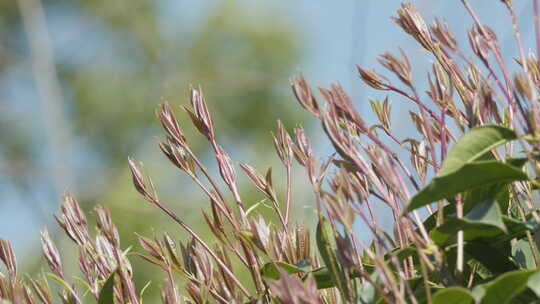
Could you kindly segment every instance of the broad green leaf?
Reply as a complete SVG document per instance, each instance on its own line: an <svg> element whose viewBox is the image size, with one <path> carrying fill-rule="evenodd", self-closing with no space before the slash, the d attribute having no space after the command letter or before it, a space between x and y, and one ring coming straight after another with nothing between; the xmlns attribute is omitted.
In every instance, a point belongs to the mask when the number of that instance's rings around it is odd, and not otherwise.
<svg viewBox="0 0 540 304"><path fill-rule="evenodd" d="M536 269L535 263L530 246L526 239L521 239L516 242L512 247L512 255L514 259L518 264L521 268L528 269Z"/></svg>
<svg viewBox="0 0 540 304"><path fill-rule="evenodd" d="M463 209L465 214L475 207L477 204L486 202L487 201L496 201L500 207L500 210L507 210L509 202L509 194L508 183L494 183L476 188L469 191L464 192L463 196Z"/></svg>
<svg viewBox="0 0 540 304"><path fill-rule="evenodd" d="M427 298L426 287L424 283L424 278L420 276L416 276L407 280L408 284L414 295L417 301L417 303L428 303ZM430 289L432 294L436 293L441 287L437 285L433 284L430 284ZM412 303L410 295L409 297L408 295L406 299L408 299L407 303Z"/></svg>
<svg viewBox="0 0 540 304"><path fill-rule="evenodd" d="M490 160L491 161L480 161L469 163L454 171L448 174L436 177L424 188L417 193L410 201L407 207L409 211L416 209L442 199L450 198L459 193L486 185L497 183L510 182L529 179L527 174L519 169L502 162Z"/></svg>
<svg viewBox="0 0 540 304"><path fill-rule="evenodd" d="M471 304L475 301L473 297L469 290L462 287L451 287L440 290L433 295L432 304Z"/></svg>
<svg viewBox="0 0 540 304"><path fill-rule="evenodd" d="M109 277L104 284L100 291L98 300L98 304L107 304L114 303L114 281L116 273L116 271L113 271L110 275Z"/></svg>
<svg viewBox="0 0 540 304"><path fill-rule="evenodd" d="M312 267L311 263L309 260L305 259L303 260L301 260L294 264L294 266L304 271L305 272L311 271Z"/></svg>
<svg viewBox="0 0 540 304"><path fill-rule="evenodd" d="M430 236L434 241L434 243L440 246L455 246L457 230L464 230L464 239L467 243L465 247L465 252L473 259L468 262L478 261L491 274L495 274L513 270L519 268L510 259L511 254L510 241L515 238L519 239L524 237L527 230L533 230L535 226L528 223L521 222L506 216L502 217L508 232L506 233L494 226L482 224L472 224L456 218L447 219L444 224L430 231ZM456 249L452 247L447 247L451 250Z"/></svg>
<svg viewBox="0 0 540 304"><path fill-rule="evenodd" d="M301 269L293 265L287 263L281 262L270 262L265 264L265 265L261 267L261 274L265 277L270 278L276 280L278 280L280 276L277 267L281 268L281 269L290 274L298 273L302 273L305 272Z"/></svg>
<svg viewBox="0 0 540 304"><path fill-rule="evenodd" d="M464 213L468 213L476 204L486 201L494 200L499 204L500 210L505 211L508 209L510 203L509 182L504 182L502 183L495 183L484 186L465 192L463 196L464 207ZM506 158L505 163L517 168L522 169L527 160L526 158Z"/></svg>
<svg viewBox="0 0 540 304"><path fill-rule="evenodd" d="M530 276L527 282L527 287L531 289L536 295L538 297L540 297L540 271L537 270L537 271Z"/></svg>
<svg viewBox="0 0 540 304"><path fill-rule="evenodd" d="M534 291L538 291L538 285L540 279L538 275L540 271L532 270L518 270L505 273L499 276L495 279L487 283L476 286L473 290L473 294L478 304L491 304L495 303L506 304L511 303L514 298L529 287Z"/></svg>
<svg viewBox="0 0 540 304"><path fill-rule="evenodd" d="M463 135L450 150L446 156L439 175L445 175L457 170L466 164L477 160L485 154L495 148L510 141L517 139L515 132L510 129L501 126L493 125L487 125L473 128Z"/></svg>
<svg viewBox="0 0 540 304"><path fill-rule="evenodd" d="M502 218L502 214L498 204L491 200L487 200L477 204L468 212L464 218L466 222L483 224L488 225L494 226L505 232L508 231L507 230Z"/></svg>
<svg viewBox="0 0 540 304"><path fill-rule="evenodd" d="M509 164L517 168L523 169L523 168L525 165L529 160L528 158L524 157L521 157L517 158L507 158L505 161L505 163Z"/></svg>
<svg viewBox="0 0 540 304"><path fill-rule="evenodd" d="M392 252L400 262L411 256L413 256L414 257L417 253L417 249L414 247L406 247L404 248L398 248L392 251ZM388 254L385 255L385 260L388 260L391 256Z"/></svg>
<svg viewBox="0 0 540 304"><path fill-rule="evenodd" d="M490 272L495 275L511 271L518 270L518 266L510 260L510 255L505 253L504 251L497 248L493 245L489 243L481 241L475 241L466 243L464 249L466 255L471 257L479 262Z"/></svg>
<svg viewBox="0 0 540 304"><path fill-rule="evenodd" d="M528 223L521 222L506 216L502 216L501 219L507 229L507 232L496 226L479 222L474 222L467 219L447 218L444 223L440 226L431 230L429 234L433 241L439 246L447 246L455 242L455 238L458 231L463 230L464 232L464 241L482 240L488 242L494 246L498 246L509 241L514 238L522 238L527 230L533 230L534 226Z"/></svg>

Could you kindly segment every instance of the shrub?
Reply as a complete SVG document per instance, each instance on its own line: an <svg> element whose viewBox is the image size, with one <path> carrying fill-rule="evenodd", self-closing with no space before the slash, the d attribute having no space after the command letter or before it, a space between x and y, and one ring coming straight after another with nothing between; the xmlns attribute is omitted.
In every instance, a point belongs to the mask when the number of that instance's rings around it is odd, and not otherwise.
<svg viewBox="0 0 540 304"><path fill-rule="evenodd" d="M201 89L190 89L191 106L184 108L195 127L210 143L216 158L220 182L191 150L180 123L167 103L161 105L157 114L167 137L159 147L172 164L189 176L210 200L211 212L202 214L215 239L210 243L203 240L160 199L153 183L136 162L129 160L135 188L149 203L160 209L191 236L191 240L178 245L167 233L151 238L139 236L142 251L135 254L164 271L163 303L528 303L540 301L540 261L535 236L540 220L535 204L540 162L538 90L540 86L540 64L535 54L525 54L511 0L501 1L508 9L519 55L513 60L503 61L496 34L481 22L466 0L461 0L474 23L468 35L472 56L464 55L445 23L437 19L429 27L412 4L403 4L393 20L434 58L426 94L420 94L412 78L411 65L406 55L381 54L378 61L400 81L396 83L375 72L358 67L360 78L372 88L413 103L418 109L409 115L417 131L416 138L398 139L392 130L389 99L370 102L379 123L371 126L357 113L352 101L338 84L318 91L325 102L319 99L301 75L290 82L298 103L319 120L336 153L320 161L314 154L303 127L297 127L291 135L280 121L273 137L275 149L285 169L286 193L277 193L271 169L262 174L248 164L239 165L253 184L266 198L279 220L277 225L270 224L252 212L261 202L247 209L240 193L234 163L218 142L215 127ZM47 276L23 279L18 276L15 258L8 241L0 241L0 257L8 271L0 277L0 298L13 303L52 303L56 301L47 278L60 282L58 295L64 303L140 303L144 288L132 284L133 271L110 215L104 207L96 207L97 233L92 237L84 214L73 197L65 195L57 222L79 248L79 266L85 278L73 281L64 274L59 252L46 231L42 233L43 252L51 271ZM318 224L314 230L317 252L311 248L310 229L290 217L293 184L292 169L294 160L304 168L314 196ZM393 231L384 231L375 219L374 211L380 204L390 209L393 219ZM532 1L537 48L540 53L540 28L538 1ZM352 227L356 220L363 222L371 236L369 244ZM177 289L177 275L186 278L184 297ZM241 281L238 275L247 272L252 282Z"/></svg>

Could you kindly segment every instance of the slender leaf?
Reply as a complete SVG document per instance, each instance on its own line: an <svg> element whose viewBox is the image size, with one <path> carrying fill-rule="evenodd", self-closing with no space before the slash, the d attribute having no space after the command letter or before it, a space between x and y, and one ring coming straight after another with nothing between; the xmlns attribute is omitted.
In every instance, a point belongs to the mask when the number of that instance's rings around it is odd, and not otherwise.
<svg viewBox="0 0 540 304"><path fill-rule="evenodd" d="M305 271L293 265L282 262L270 262L265 264L265 265L261 267L261 274L265 277L270 278L276 280L278 280L280 276L277 267L278 267L290 274L298 273L302 273Z"/></svg>
<svg viewBox="0 0 540 304"><path fill-rule="evenodd" d="M329 271L327 267L322 267L317 269L312 272L311 273L315 279L316 283L318 289L322 289L334 287L336 286ZM307 278L307 275L304 277Z"/></svg>
<svg viewBox="0 0 540 304"><path fill-rule="evenodd" d="M322 217L317 226L316 235L317 245L322 258L323 259L336 286L347 299L349 294L350 294L344 273L344 271L339 264L336 256L337 246L333 230L329 221L323 218Z"/></svg>

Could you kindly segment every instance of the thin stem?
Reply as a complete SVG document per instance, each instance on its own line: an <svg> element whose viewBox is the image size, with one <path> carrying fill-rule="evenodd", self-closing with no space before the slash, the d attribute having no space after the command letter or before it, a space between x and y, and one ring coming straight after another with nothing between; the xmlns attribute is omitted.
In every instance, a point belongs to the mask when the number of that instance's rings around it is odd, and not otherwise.
<svg viewBox="0 0 540 304"><path fill-rule="evenodd" d="M528 84L528 88L530 92L532 101L531 103L533 112L533 116L536 121L538 115L537 94L535 86L529 73L529 69L519 28L517 21L517 17L516 17L514 8L513 8L512 4L508 4L508 8L511 16L514 34L520 55L523 69ZM535 130L529 130L533 132Z"/></svg>
<svg viewBox="0 0 540 304"><path fill-rule="evenodd" d="M120 257L120 250L117 246L119 245L115 243L114 245L115 247L113 250L114 255L117 262L120 276L122 280L123 285L128 289L128 294L130 298L131 303L135 304L139 304L138 298L132 284L131 285L131 280L128 276L125 266Z"/></svg>
<svg viewBox="0 0 540 304"><path fill-rule="evenodd" d="M540 266L540 260L538 256L538 250L531 233L530 231L526 231L526 235L528 243L532 253L535 264L537 268ZM526 218L525 213L522 207L518 202L515 203L520 217L522 221L526 221Z"/></svg>
<svg viewBox="0 0 540 304"><path fill-rule="evenodd" d="M170 287L173 293L174 299L174 303L179 303L179 301L176 288L175 285L174 279L173 277L171 265L167 262L166 273L167 271L167 277L170 283Z"/></svg>
<svg viewBox="0 0 540 304"><path fill-rule="evenodd" d="M207 244L186 224L175 214L167 208L156 199L151 202L159 208L178 224L190 234L196 240L200 243L203 247L212 257L240 289L245 296L251 299L251 297L248 291L236 277L233 273L227 266Z"/></svg>
<svg viewBox="0 0 540 304"><path fill-rule="evenodd" d="M533 4L533 19L535 30L535 40L536 44L537 60L540 60L540 7L539 0L532 0ZM537 61L537 66L540 71L540 61Z"/></svg>
<svg viewBox="0 0 540 304"><path fill-rule="evenodd" d="M241 217L244 224L247 224L247 218L243 204L243 203L238 192L236 188L236 186L233 181L232 185L229 185L229 188L232 193L233 196L238 208ZM216 156L222 153L224 153L219 148L215 138L212 138L212 140L210 140L212 148L216 154Z"/></svg>
<svg viewBox="0 0 540 304"><path fill-rule="evenodd" d="M435 141L433 136L431 127L427 118L426 119L425 111L423 107L418 107L420 108L420 112L422 116L422 121L427 134L427 140L430 147L430 151L435 171L435 173L437 173L439 168L437 164L437 161L435 145L434 143ZM420 101L420 99L418 94L415 88L411 85L410 87L413 92L414 95L416 100ZM439 120L439 116L435 119L442 125L442 124ZM424 104L420 102L419 102L418 104Z"/></svg>
<svg viewBox="0 0 540 304"><path fill-rule="evenodd" d="M219 209L225 216L227 219L231 224L238 232L239 229L238 224L237 222L233 220L232 215L225 208L216 198L204 185L199 178L198 178L193 174L188 174L195 182L205 193L209 198L215 202Z"/></svg>
<svg viewBox="0 0 540 304"><path fill-rule="evenodd" d="M487 40L488 44L495 56L495 58L500 68L506 83L506 87L505 91L509 99L511 122L514 112L515 114L515 103L512 97L512 85L507 67L506 66L498 48L492 40ZM474 22L483 36L487 37L489 36L484 27L480 21L478 16L469 4L467 0L461 0L461 1L472 18ZM526 116L522 118L526 120Z"/></svg>
<svg viewBox="0 0 540 304"><path fill-rule="evenodd" d="M291 163L288 163L286 167L286 177L287 181L286 198L285 222L287 226L289 221L290 205L291 201L292 181L292 172Z"/></svg>
<svg viewBox="0 0 540 304"><path fill-rule="evenodd" d="M189 147L186 145L184 148L192 158L208 180L209 181L223 203L227 202L226 201L219 187L216 182L211 175L208 170L200 161Z"/></svg>
<svg viewBox="0 0 540 304"><path fill-rule="evenodd" d="M463 273L464 261L464 234L463 230L459 230L457 236L457 243L458 241L456 268L458 272L458 275L461 277ZM464 218L463 217L463 203L461 197L458 196L456 200L456 214L458 219Z"/></svg>

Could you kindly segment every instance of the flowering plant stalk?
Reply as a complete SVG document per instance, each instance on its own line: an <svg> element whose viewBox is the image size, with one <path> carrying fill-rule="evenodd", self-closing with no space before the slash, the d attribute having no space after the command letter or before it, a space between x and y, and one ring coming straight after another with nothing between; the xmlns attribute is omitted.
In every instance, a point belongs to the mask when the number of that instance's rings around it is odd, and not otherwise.
<svg viewBox="0 0 540 304"><path fill-rule="evenodd" d="M314 92L302 75L291 80L292 90L300 105L318 119L335 150L334 154L325 158L316 157L303 127L296 127L290 134L280 121L273 136L274 148L286 172L284 194L276 190L272 170L261 173L249 164L242 163L238 166L270 204L279 221L276 225L254 215L243 199L237 179L238 168L219 142L219 129L215 126L201 88L190 88L190 106L183 107L192 124L209 143L214 153L219 175L214 176L192 149L179 121L168 103L163 103L156 113L166 137L158 146L172 164L189 176L209 201L211 211L203 216L214 237L212 242L205 241L161 200L154 184L136 161L129 159L134 186L146 201L156 207L190 235L190 240L178 243L165 232L151 238L139 236L141 251L134 253L164 272L163 303L461 303L530 303L540 301L540 259L535 235L540 223L537 206L540 168L539 147L540 33L539 0L531 0L537 52L526 54L512 0L499 1L506 7L515 38L517 58L503 58L496 34L479 17L466 0L461 0L464 10L470 15L473 25L467 34L472 53L463 51L446 23L436 18L430 26L411 4L403 4L393 21L434 58L427 79L428 91L422 94L413 80L412 65L403 50L397 55L385 51L377 60L397 81L358 66L359 77L371 88L389 93L385 101L371 100L371 107L379 123L370 126L355 108L353 101L338 84ZM65 276L59 251L45 230L42 234L43 253L52 272L47 276L24 279L19 276L12 248L6 240L0 240L0 258L8 271L0 275L0 298L11 303L56 303L48 283L52 279L62 283L58 298L64 303L140 303L143 287L133 284L133 270L107 208L96 206L97 234L91 237L85 216L75 199L67 193L56 221L79 248L79 266L85 278L77 281ZM295 221L291 209L295 179L308 178L316 206L317 227L307 227ZM391 102L411 102L417 110L408 113L417 133L400 139L392 129ZM393 230L386 231L376 222L375 213L381 204L390 209L393 220ZM292 176L295 162L305 169L305 176ZM182 293L177 283L179 275L187 280ZM353 224L359 220L367 231L355 231ZM242 273L249 273L250 283L240 279ZM360 234L370 233L370 243Z"/></svg>

